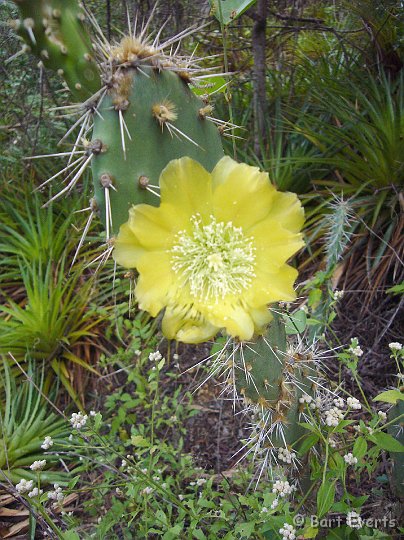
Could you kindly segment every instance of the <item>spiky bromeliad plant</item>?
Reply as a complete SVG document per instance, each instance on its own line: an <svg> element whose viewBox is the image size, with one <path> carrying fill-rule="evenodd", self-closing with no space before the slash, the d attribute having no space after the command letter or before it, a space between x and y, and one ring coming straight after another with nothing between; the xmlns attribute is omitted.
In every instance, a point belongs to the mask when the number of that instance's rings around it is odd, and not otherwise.
<svg viewBox="0 0 404 540"><path fill-rule="evenodd" d="M92 48L82 21L85 12L74 2L18 0L22 19L15 26L31 48L49 67L58 69L75 97L85 101L69 108L80 116L67 135L77 128L78 133L65 170L67 184L58 196L72 189L91 162L94 186L90 220L98 210L105 225L108 254L115 248L115 259L124 266L137 269L140 275L136 289L139 305L154 316L164 309L163 331L167 337L194 344L212 338L221 328L226 330L235 349L228 363L232 374L231 384L248 403L253 403L264 427L263 444L271 450L281 447L286 450L302 436L298 425L303 397L310 394L315 383L311 361L288 353L282 320L276 317L268 332L267 327L272 317L267 307L269 303L294 300L293 285L297 272L285 263L302 245L303 210L295 194L277 192L266 174L224 156L216 124L222 132L229 126L211 117L212 109L208 102L199 100L190 89L190 84L208 75L200 74L199 61L166 52L188 32L160 43L160 31L152 42L145 37L149 21L140 32L133 28L117 45L108 43L94 18L89 17L97 33ZM72 27L77 37L77 43L71 40ZM98 66L98 73L94 68L93 56Z"/></svg>

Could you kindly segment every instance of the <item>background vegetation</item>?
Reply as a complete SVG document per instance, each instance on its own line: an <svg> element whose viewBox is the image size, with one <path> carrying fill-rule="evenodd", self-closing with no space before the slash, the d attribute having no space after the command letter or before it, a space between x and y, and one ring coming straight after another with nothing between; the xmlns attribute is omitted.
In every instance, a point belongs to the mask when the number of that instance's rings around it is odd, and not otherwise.
<svg viewBox="0 0 404 540"><path fill-rule="evenodd" d="M60 170L63 160L25 160L26 156L53 153L70 123L56 108L70 98L57 76L38 67L36 58L19 54L21 44L5 22L17 14L12 2L2 1L0 36L0 191L0 303L0 534L5 538L117 538L286 538L280 531L286 522L307 538L400 538L400 498L391 476L391 458L397 459L399 449L381 428L383 416L394 403L401 403L402 350L388 346L403 340L403 183L404 127L403 30L400 21L401 2L369 0L335 1L285 0L246 2L251 7L226 25L213 16L210 3L173 0L158 3L152 22L155 30L167 21L164 31L168 36L193 24L209 23L184 41L183 50L207 58L206 64L220 65L228 83L215 97L215 116L241 127L227 132L225 147L227 154L265 169L279 189L297 192L306 207L306 247L295 262L300 267L299 300L290 310L304 309L301 329L310 337L323 335L318 344L329 380L344 395L360 398L363 409L348 409L341 423L330 430L318 421L299 457L311 477L312 490L294 499L276 497L270 477L256 478L257 466L250 457L238 464L240 450L248 432L248 420L234 414L213 379L198 389L205 368L197 363L210 354L209 346L189 347L162 341L157 322L137 310L132 297L133 277L115 269L111 260L100 266L101 226L94 220L89 226L89 239L75 252L89 215L79 211L92 196L88 177L72 196L41 208L57 189L52 184L38 191L37 186ZM129 16L147 19L156 2L147 0L117 2L86 0L109 39L118 40ZM360 529L335 522L320 528L306 519L297 527L296 515L338 516L354 510L372 521ZM23 478L45 492L24 498L14 488ZM69 420L77 410L88 416L78 429ZM64 489L62 499L48 497L55 482ZM38 475L28 465L46 458L45 469ZM358 462L350 469L341 456L351 452ZM398 391L376 402L372 399L386 389ZM55 442L48 450L41 447L46 435ZM317 447L317 457L307 458L310 447ZM359 343L364 355L351 353ZM320 464L332 454L326 471ZM148 359L158 349L163 358ZM338 440L337 451L330 444L332 436ZM337 303L336 290L345 291ZM374 522L387 516L390 522Z"/></svg>

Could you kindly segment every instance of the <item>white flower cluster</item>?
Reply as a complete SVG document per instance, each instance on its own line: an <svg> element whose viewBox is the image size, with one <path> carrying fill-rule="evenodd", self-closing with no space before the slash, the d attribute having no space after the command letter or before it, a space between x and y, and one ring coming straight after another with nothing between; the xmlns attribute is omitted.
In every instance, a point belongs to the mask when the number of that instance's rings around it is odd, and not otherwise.
<svg viewBox="0 0 404 540"><path fill-rule="evenodd" d="M287 449L287 448L280 447L278 450L278 458L282 461L288 464L291 464L292 462L296 457L296 453L292 451L292 452Z"/></svg>
<svg viewBox="0 0 404 540"><path fill-rule="evenodd" d="M360 529L363 525L363 521L361 517L358 513L354 511L350 511L347 515L346 520L347 525L352 528L356 529Z"/></svg>
<svg viewBox="0 0 404 540"><path fill-rule="evenodd" d="M46 464L46 460L38 460L36 461L35 461L30 465L30 469L33 471L38 471L43 469Z"/></svg>
<svg viewBox="0 0 404 540"><path fill-rule="evenodd" d="M59 502L63 501L64 497L63 492L62 494L62 489L59 484L56 483L52 486L54 487L54 491L50 491L47 495L49 500L53 500Z"/></svg>
<svg viewBox="0 0 404 540"><path fill-rule="evenodd" d="M354 410L360 410L362 407L358 399L352 397L348 397L347 400L347 406Z"/></svg>
<svg viewBox="0 0 404 540"><path fill-rule="evenodd" d="M70 422L73 428L78 429L78 430L85 426L88 418L88 416L83 414L80 412L76 413L73 413L70 419Z"/></svg>
<svg viewBox="0 0 404 540"><path fill-rule="evenodd" d="M388 344L391 351L400 351L402 349L403 345L401 343L397 342L392 342Z"/></svg>
<svg viewBox="0 0 404 540"><path fill-rule="evenodd" d="M348 453L343 456L345 462L349 465L355 465L358 463L358 459L355 457L354 457L352 453Z"/></svg>
<svg viewBox="0 0 404 540"><path fill-rule="evenodd" d="M311 396L307 394L303 394L302 397L299 398L299 403L303 404L306 403L310 404L312 402L312 398Z"/></svg>
<svg viewBox="0 0 404 540"><path fill-rule="evenodd" d="M285 522L283 526L279 531L279 532L282 536L282 540L295 540L296 536L296 531L293 526L286 523Z"/></svg>
<svg viewBox="0 0 404 540"><path fill-rule="evenodd" d="M381 422L386 422L387 418L387 413L383 411L378 411L378 413L377 413Z"/></svg>
<svg viewBox="0 0 404 540"><path fill-rule="evenodd" d="M276 498L271 504L271 509L276 509L279 504L279 500Z"/></svg>
<svg viewBox="0 0 404 540"><path fill-rule="evenodd" d="M363 351L359 345L358 340L357 338L352 338L351 340L351 344L348 350L350 353L357 357L361 357L363 355Z"/></svg>
<svg viewBox="0 0 404 540"><path fill-rule="evenodd" d="M36 487L33 490L28 493L28 497L31 498L38 496L40 496L43 492L43 490Z"/></svg>
<svg viewBox="0 0 404 540"><path fill-rule="evenodd" d="M160 352L158 351L157 351L149 354L149 360L152 361L156 362L162 359L162 356Z"/></svg>
<svg viewBox="0 0 404 540"><path fill-rule="evenodd" d="M27 480L23 479L16 485L16 489L19 494L24 493L31 490L33 487L33 481L31 480Z"/></svg>
<svg viewBox="0 0 404 540"><path fill-rule="evenodd" d="M334 300L338 301L339 300L344 296L344 290L340 290L336 289L335 291L334 289L333 296Z"/></svg>
<svg viewBox="0 0 404 540"><path fill-rule="evenodd" d="M53 446L54 443L51 437L50 436L46 436L41 446L42 449L47 450L52 446Z"/></svg>
<svg viewBox="0 0 404 540"><path fill-rule="evenodd" d="M345 402L343 398L342 397L338 397L333 400L335 406L341 409L344 409L345 407Z"/></svg>
<svg viewBox="0 0 404 540"><path fill-rule="evenodd" d="M325 418L324 420L326 425L330 427L336 427L343 418L344 416L342 411L337 407L333 407L330 409L325 411Z"/></svg>
<svg viewBox="0 0 404 540"><path fill-rule="evenodd" d="M141 491L140 493L144 495L148 495L152 493L153 493L154 490L155 489L149 486L148 486L146 487L142 490Z"/></svg>
<svg viewBox="0 0 404 540"><path fill-rule="evenodd" d="M295 487L290 485L288 481L277 480L274 484L273 487L272 492L279 495L281 497L287 497L285 496L292 494L295 489Z"/></svg>
<svg viewBox="0 0 404 540"><path fill-rule="evenodd" d="M207 480L203 478L200 478L195 481L197 482L190 482L190 486L195 486L195 485L200 487L200 486L204 485L207 481Z"/></svg>

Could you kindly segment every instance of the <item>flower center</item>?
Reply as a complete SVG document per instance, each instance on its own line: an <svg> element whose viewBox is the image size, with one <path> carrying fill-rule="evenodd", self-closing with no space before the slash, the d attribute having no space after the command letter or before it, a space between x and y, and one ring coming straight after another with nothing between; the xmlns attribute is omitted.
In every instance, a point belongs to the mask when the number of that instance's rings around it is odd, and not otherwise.
<svg viewBox="0 0 404 540"><path fill-rule="evenodd" d="M191 218L193 226L191 232L181 230L176 236L176 242L171 251L172 255L172 269L182 279L182 285L189 284L191 295L195 298L202 301L218 301L228 295L239 294L250 286L254 277L255 249L251 238L244 235L242 229L236 227L231 223L218 222L212 215L209 225L203 225L199 213Z"/></svg>

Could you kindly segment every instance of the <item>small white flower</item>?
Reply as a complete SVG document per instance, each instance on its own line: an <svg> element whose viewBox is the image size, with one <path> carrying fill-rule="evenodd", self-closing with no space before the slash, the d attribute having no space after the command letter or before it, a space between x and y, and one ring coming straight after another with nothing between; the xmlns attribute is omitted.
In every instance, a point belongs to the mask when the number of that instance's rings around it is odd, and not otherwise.
<svg viewBox="0 0 404 540"><path fill-rule="evenodd" d="M361 357L363 355L363 351L359 345L358 340L357 338L353 338L352 337L350 346L348 350L350 353L357 357Z"/></svg>
<svg viewBox="0 0 404 540"><path fill-rule="evenodd" d="M356 529L360 529L363 525L363 521L361 517L358 513L354 511L350 511L347 515L346 520L347 525L352 528Z"/></svg>
<svg viewBox="0 0 404 540"><path fill-rule="evenodd" d="M379 417L381 422L386 422L387 418L387 413L383 411L378 411L378 413L377 413Z"/></svg>
<svg viewBox="0 0 404 540"><path fill-rule="evenodd" d="M279 495L282 498L290 494L295 490L294 486L291 486L288 481L277 480L274 484L273 487L272 492Z"/></svg>
<svg viewBox="0 0 404 540"><path fill-rule="evenodd" d="M333 400L333 401L336 407L341 408L339 409L344 409L345 405L345 402L343 398L341 397L339 397Z"/></svg>
<svg viewBox="0 0 404 540"><path fill-rule="evenodd" d="M279 500L277 499L275 499L271 504L271 509L273 509L271 510L276 509L279 504Z"/></svg>
<svg viewBox="0 0 404 540"><path fill-rule="evenodd" d="M355 465L358 463L358 459L355 457L354 457L352 453L348 453L343 456L345 462L349 465Z"/></svg>
<svg viewBox="0 0 404 540"><path fill-rule="evenodd" d="M70 422L73 428L80 429L85 426L88 418L88 416L83 414L80 412L76 413L73 413L70 419Z"/></svg>
<svg viewBox="0 0 404 540"><path fill-rule="evenodd" d="M51 447L54 443L51 437L50 436L46 436L41 446L42 449L47 450Z"/></svg>
<svg viewBox="0 0 404 540"><path fill-rule="evenodd" d="M268 513L268 508L266 507L262 507L261 512L262 513Z"/></svg>
<svg viewBox="0 0 404 540"><path fill-rule="evenodd" d="M97 411L91 410L89 413L90 416L92 417L96 416L97 413L95 412Z"/></svg>
<svg viewBox="0 0 404 540"><path fill-rule="evenodd" d="M24 493L31 490L33 487L33 481L31 480L27 480L23 479L16 485L16 489L19 494Z"/></svg>
<svg viewBox="0 0 404 540"><path fill-rule="evenodd" d="M312 402L312 398L311 396L307 394L303 394L299 399L299 403L303 404L306 403L310 404Z"/></svg>
<svg viewBox="0 0 404 540"><path fill-rule="evenodd" d="M41 495L43 492L43 490L41 490L36 487L34 489L28 493L28 497L32 498Z"/></svg>
<svg viewBox="0 0 404 540"><path fill-rule="evenodd" d="M391 351L400 351L402 349L403 345L401 343L397 342L392 342L389 345L389 349L390 347Z"/></svg>
<svg viewBox="0 0 404 540"><path fill-rule="evenodd" d="M155 489L149 486L146 487L139 493L144 494L148 494L146 495L153 493L154 490Z"/></svg>
<svg viewBox="0 0 404 540"><path fill-rule="evenodd" d="M147 468L143 468L142 470L141 468L141 472L144 474L147 474L148 473L148 469Z"/></svg>
<svg viewBox="0 0 404 540"><path fill-rule="evenodd" d="M325 412L325 418L324 420L326 425L330 427L336 427L343 418L344 416L341 410L337 407L332 407L332 408L326 411Z"/></svg>
<svg viewBox="0 0 404 540"><path fill-rule="evenodd" d="M332 437L329 437L328 441L331 448L337 448L338 444L338 442L335 437L331 436Z"/></svg>
<svg viewBox="0 0 404 540"><path fill-rule="evenodd" d="M179 355L176 353L174 353L173 356L173 360L177 361L179 359Z"/></svg>
<svg viewBox="0 0 404 540"><path fill-rule="evenodd" d="M33 471L37 471L41 470L45 467L46 463L46 460L36 460L38 461L34 461L30 466L30 469Z"/></svg>
<svg viewBox="0 0 404 540"><path fill-rule="evenodd" d="M64 498L64 496L62 492L62 488L58 485L60 484L55 483L53 487L54 487L54 491L50 491L47 495L49 500L54 500L60 503Z"/></svg>
<svg viewBox="0 0 404 540"><path fill-rule="evenodd" d="M156 482L158 482L160 479L160 477L158 476L153 476L153 480Z"/></svg>
<svg viewBox="0 0 404 540"><path fill-rule="evenodd" d="M72 441L73 440L73 436L71 433L68 438L69 441Z"/></svg>
<svg viewBox="0 0 404 540"><path fill-rule="evenodd" d="M344 290L339 290L337 289L333 291L333 296L334 300L339 301L344 295Z"/></svg>
<svg viewBox="0 0 404 540"><path fill-rule="evenodd" d="M296 457L296 453L292 451L292 452L285 448L280 447L278 450L278 458L282 461L288 464L291 464L292 462Z"/></svg>
<svg viewBox="0 0 404 540"><path fill-rule="evenodd" d="M293 526L290 525L286 523L284 523L283 527L280 530L279 528L279 532L282 536L282 540L295 540L296 536L296 534L295 536L296 531Z"/></svg>
<svg viewBox="0 0 404 540"><path fill-rule="evenodd" d="M141 350L138 349L134 351L134 354L137 356L141 356L142 353Z"/></svg>
<svg viewBox="0 0 404 540"><path fill-rule="evenodd" d="M178 495L179 500L183 501L181 500L183 500L185 496L181 494Z"/></svg>
<svg viewBox="0 0 404 540"><path fill-rule="evenodd" d="M202 478L198 479L197 478L196 484L197 486L201 486L205 484L207 481L206 479Z"/></svg>
<svg viewBox="0 0 404 540"><path fill-rule="evenodd" d="M358 399L352 397L348 397L347 400L347 406L354 410L360 410L362 407Z"/></svg>
<svg viewBox="0 0 404 540"><path fill-rule="evenodd" d="M158 361L162 359L162 356L160 352L158 351L157 351L149 354L149 360L152 361Z"/></svg>
<svg viewBox="0 0 404 540"><path fill-rule="evenodd" d="M366 428L369 434L369 435L373 435L374 433L374 432L373 428L369 427L368 425Z"/></svg>

